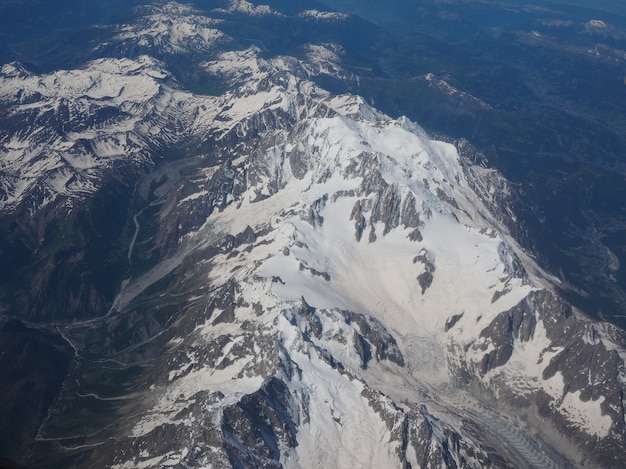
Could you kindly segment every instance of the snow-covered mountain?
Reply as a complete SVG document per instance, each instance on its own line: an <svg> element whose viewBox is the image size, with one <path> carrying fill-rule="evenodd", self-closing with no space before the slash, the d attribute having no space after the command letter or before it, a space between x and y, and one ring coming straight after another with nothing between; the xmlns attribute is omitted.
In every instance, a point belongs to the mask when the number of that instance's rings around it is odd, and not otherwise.
<svg viewBox="0 0 626 469"><path fill-rule="evenodd" d="M114 51L136 55L140 53L147 53L153 55L172 54L170 55L185 54L211 51L221 44L228 43L231 39L219 29L220 19L201 15L199 11L188 5L173 2L157 5L146 5L135 10L138 19L136 23L114 25L114 35L112 39L96 46L96 50L106 53Z"/></svg>
<svg viewBox="0 0 626 469"><path fill-rule="evenodd" d="M79 69L37 75L14 63L3 66L0 99L5 110L2 132L2 213L7 217L60 218L87 211L108 180L123 174L133 189L128 196L123 258L126 264L110 302L75 299L74 308L101 307L49 326L71 346L75 363L37 432L36 445L56 444L57 457L81 467L520 467L620 466L626 448L625 385L626 339L622 330L590 320L557 295L556 284L517 243L511 226L517 225L515 189L499 174L469 157L468 142L438 142L407 118L391 119L355 95L334 95L309 81L311 72L340 76L338 48L329 44L310 44L305 60L287 56L264 58L259 47L220 50L219 21L177 4L168 4L136 24L122 27L112 41L167 44L169 54L199 44L211 54L200 65L203 74L226 86L220 94L200 95L184 90L163 63L144 54L135 59L98 58ZM216 13L274 14L240 1ZM310 21L343 21L343 16L306 11ZM44 225L34 251L52 249ZM66 265L82 265L78 254ZM180 24L181 13L193 19Z"/></svg>

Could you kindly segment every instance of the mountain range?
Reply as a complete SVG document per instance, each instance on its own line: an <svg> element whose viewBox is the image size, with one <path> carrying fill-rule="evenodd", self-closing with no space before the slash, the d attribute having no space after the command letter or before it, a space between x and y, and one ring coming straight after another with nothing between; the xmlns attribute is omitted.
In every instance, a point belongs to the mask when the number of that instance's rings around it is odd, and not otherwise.
<svg viewBox="0 0 626 469"><path fill-rule="evenodd" d="M393 116L378 107L372 93L370 69L359 75L362 47L385 38L385 32L364 19L311 2L255 4L242 0L188 3L156 2L138 7L108 23L79 30L86 40L70 49L58 46L55 67L15 60L4 64L0 72L0 224L2 228L0 290L0 368L1 456L30 467L620 467L626 450L626 335L618 320L606 321L575 299L583 294L553 271L536 238L537 208L522 185L510 181L470 139L426 130L408 116ZM454 85L447 72L432 71L413 78L417 88L470 113L492 112L496 103ZM619 257L612 255L612 274L619 272Z"/></svg>

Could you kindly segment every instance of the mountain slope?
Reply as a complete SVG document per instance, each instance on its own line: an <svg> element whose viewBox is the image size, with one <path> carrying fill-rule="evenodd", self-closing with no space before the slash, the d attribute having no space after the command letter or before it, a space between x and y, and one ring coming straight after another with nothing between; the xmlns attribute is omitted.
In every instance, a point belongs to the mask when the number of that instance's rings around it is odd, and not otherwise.
<svg viewBox="0 0 626 469"><path fill-rule="evenodd" d="M40 319L30 326L55 331L75 353L66 378L23 462L36 466L73 465L83 467L510 467L619 466L626 443L624 405L625 334L615 327L591 321L557 296L556 280L543 272L512 236L518 202L514 188L495 171L474 163L467 142L446 143L434 140L408 118L391 119L352 94L333 95L308 80L315 70L336 68L322 59L336 57L337 47L315 43L308 62L285 56L265 59L259 47L225 51L217 49L199 65L203 74L228 86L224 93L199 96L180 88L163 63L151 58L97 60L80 69L36 76L14 64L3 67L3 102L10 116L23 124L4 131L6 173L4 214L7 219L34 216L46 231L48 221L88 212L110 178L122 184L122 227L107 240L116 249L115 295L101 294L97 308L79 296L71 312L55 303L48 314L36 318L37 298L24 299L33 311L22 310L22 320ZM76 253L50 273L41 295L73 296L53 283L71 265L78 272L90 264ZM33 238L32 260L60 257L47 237ZM237 1L230 8L238 14L272 14ZM18 317L17 300L5 293L5 313ZM327 21L329 16L317 13L311 21ZM185 11L172 4L164 13ZM178 42L179 47L195 47L196 42ZM76 217L75 231L87 232ZM130 36L117 37L126 46Z"/></svg>

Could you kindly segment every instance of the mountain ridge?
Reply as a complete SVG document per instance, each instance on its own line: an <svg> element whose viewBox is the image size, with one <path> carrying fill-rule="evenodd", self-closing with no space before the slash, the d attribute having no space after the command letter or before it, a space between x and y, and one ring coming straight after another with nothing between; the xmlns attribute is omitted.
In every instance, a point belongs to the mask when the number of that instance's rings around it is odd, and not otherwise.
<svg viewBox="0 0 626 469"><path fill-rule="evenodd" d="M147 467L184 465L189 467L434 466L465 467L619 465L624 442L624 333L619 328L590 320L557 295L558 280L546 274L520 246L507 227L514 224L516 190L498 172L475 162L466 142L437 142L408 118L391 119L354 94L332 95L308 79L321 63L307 63L293 57L263 58L259 46L240 50L218 51L199 68L229 86L224 94L200 96L180 88L163 63L151 58L95 60L82 69L32 76L13 64L3 67L4 83L35 83L39 88L29 96L27 87L4 98L10 111L50 106L46 99L82 103L99 118L84 130L83 114L68 112L52 136L40 142L44 162L53 148L66 159L75 147L95 157L95 179L126 174L122 233L115 234L118 271L110 280L116 291L93 308L81 298L73 304L84 316L69 315L62 321L43 317L39 327L55 331L70 347L74 363L39 430L28 464L46 466L42 448L56 442L55 456L76 466ZM72 191L68 183L45 186L57 196L5 204L8 211L20 208L57 215L83 211L100 186ZM113 132L144 159L128 158L128 147L97 153ZM14 155L30 147L9 131L4 138ZM336 48L317 44L318 56L336 58ZM72 263L83 269L80 254L74 253L59 270ZM99 115L99 108L108 106L123 112ZM102 87L101 73L117 80ZM26 166L15 166L20 180ZM38 246L49 250L45 236ZM32 179L47 179L44 170Z"/></svg>

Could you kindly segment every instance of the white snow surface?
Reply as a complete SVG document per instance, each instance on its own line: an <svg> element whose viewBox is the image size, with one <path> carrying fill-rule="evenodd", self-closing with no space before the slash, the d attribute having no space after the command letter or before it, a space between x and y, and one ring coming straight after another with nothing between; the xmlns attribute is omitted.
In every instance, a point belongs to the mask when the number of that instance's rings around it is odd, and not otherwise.
<svg viewBox="0 0 626 469"><path fill-rule="evenodd" d="M274 290L282 299L295 300L303 296L314 307L347 309L376 317L393 330L418 337L438 335L448 317L464 310L463 327L457 339L475 337L478 319L489 321L494 315L515 305L532 289L520 279L508 279L508 261L503 237L480 232L487 226L473 207L474 200L463 200L466 191L456 152L451 145L425 140L423 132L406 130L398 121L378 122L356 121L343 117L316 120L312 125L307 142L300 142L309 149L319 149L311 182L305 191L301 189L303 181L291 180L284 189L292 194L300 192L300 197L293 201L305 207L326 194L330 199L318 213L325 221L318 227L296 217L285 220L294 228L294 245L290 247L290 256L279 254L268 259L261 268L260 275L283 278L284 283L275 283ZM388 183L396 185L401 193L414 195L417 207L428 206L432 212L420 230L424 239L418 243L408 241L409 230L398 228L370 243L363 239L357 241L354 235L354 221L350 219L351 210L359 197L342 197L332 202L336 194L358 188L362 178L341 176L364 151L374 152L378 161L378 169ZM415 280L423 268L413 261L424 249L436 259L437 274L430 289L423 296ZM436 186L445 188L463 209L467 224L458 223L452 209L434 194ZM330 274L330 283L299 268L300 264ZM495 303L490 302L493 292L504 289L506 284L510 292ZM334 175L317 183L315 176L329 173ZM377 224L376 233L383 233L383 224ZM424 179L429 180L429 188L424 185ZM298 247L296 242L307 247Z"/></svg>
<svg viewBox="0 0 626 469"><path fill-rule="evenodd" d="M224 133L248 117L264 109L280 108L289 109L297 92L325 94L311 83L301 79L305 68L296 60L288 57L269 60L259 58L259 49L254 47L247 50L223 53L204 65L207 73L231 82L230 90L219 96L198 96L181 90L163 63L146 55L131 59L97 59L76 70L62 70L42 75L33 74L17 63L3 65L0 74L0 102L9 105L8 113L22 116L29 114L30 128L0 134L0 212L10 213L31 194L41 194L29 206L35 211L63 196L64 201L83 197L98 190L103 173L118 159L133 165L149 164L156 147L173 143L193 135ZM143 15L134 23L119 26L113 41L99 46L106 54L107 48L118 48L124 44L144 46L146 51L170 54L209 52L231 39L219 29L222 20L210 17L210 13L176 2L139 7L137 13ZM278 14L265 5L256 6L244 0L229 1L228 11L252 15ZM101 122L95 115L110 108L122 112ZM81 123L80 130L68 128L71 121ZM51 126L48 121L51 117L58 121L58 126ZM327 17L317 10L314 16ZM54 169L62 171L57 174L50 173ZM86 148L81 141L90 142Z"/></svg>
<svg viewBox="0 0 626 469"><path fill-rule="evenodd" d="M391 442L390 430L382 419L372 408L362 394L364 387L362 382L340 375L331 367L310 350L299 351L299 336L285 318L281 317L278 325L282 332L282 341L289 350L295 350L290 356L302 371L300 379L293 383L292 391L294 395L306 395L310 403L307 410L308 420L300 426L298 434L298 447L289 452L281 462L288 468L317 467L394 467L398 465L396 452L399 442Z"/></svg>
<svg viewBox="0 0 626 469"><path fill-rule="evenodd" d="M90 62L80 69L59 71L43 75L17 73L21 66L14 64L4 65L0 77L0 102L10 104L9 113L26 117L33 127L0 134L0 212L11 212L38 187L44 187L47 197L32 209L37 210L60 196L77 199L98 189L104 171L118 159L133 165L145 165L151 161L153 152L163 146L197 135L225 133L244 119L264 109L289 107L297 89L293 76L288 82L279 80L267 89L259 89L260 83L271 74L297 67L297 62L291 59L266 61L257 57L258 49L254 49L225 53L206 65L208 71L224 77L241 78L228 92L219 96L201 96L182 90L162 63L145 55L134 59L100 59ZM66 174L72 174L72 186L68 185L51 172L60 169ZM119 110L118 114L101 122L97 118L98 113L109 109ZM75 130L62 123L66 119L82 124ZM47 119L57 119L61 122L59 131L49 125ZM302 88L315 92L313 84L304 84ZM83 141L90 142L87 148Z"/></svg>
<svg viewBox="0 0 626 469"><path fill-rule="evenodd" d="M217 46L232 40L225 34L219 30L220 20L209 17L191 6L174 2L170 2L162 5L145 6L138 9L143 14L139 22L118 26L113 42L100 45L100 50L115 45L128 44L132 47L146 47L163 54L183 54L205 52L211 51Z"/></svg>
<svg viewBox="0 0 626 469"><path fill-rule="evenodd" d="M245 0L230 0L228 6L225 10L230 12L234 12L241 13L251 16L282 15L269 7L271 6L262 4L258 5L255 5Z"/></svg>
<svg viewBox="0 0 626 469"><path fill-rule="evenodd" d="M323 11L318 10L314 9L306 10L299 13L299 16L312 18L320 20L332 21L343 20L348 19L349 15L343 13Z"/></svg>

